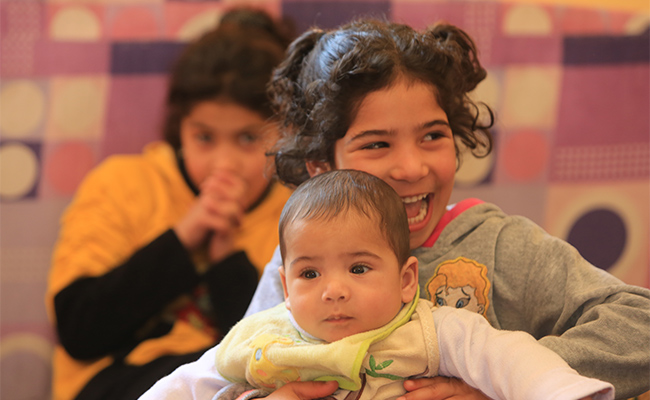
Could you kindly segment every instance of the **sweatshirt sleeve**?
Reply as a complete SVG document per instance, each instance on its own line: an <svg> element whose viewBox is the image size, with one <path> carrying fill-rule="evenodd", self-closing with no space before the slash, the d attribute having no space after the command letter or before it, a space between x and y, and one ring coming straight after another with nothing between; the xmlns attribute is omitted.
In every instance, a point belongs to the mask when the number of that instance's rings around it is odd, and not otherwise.
<svg viewBox="0 0 650 400"><path fill-rule="evenodd" d="M614 398L614 390L612 385L602 381L581 376L567 365L557 354L542 346L529 334L523 332L495 330L480 314L450 307L442 307L433 311L440 352L440 375L459 377L472 387L477 388L492 399L575 400L591 395L596 400L610 400Z"/></svg>
<svg viewBox="0 0 650 400"><path fill-rule="evenodd" d="M212 266L205 274L203 278L207 285L216 319L217 326L222 333L227 333L231 327L243 317L258 284L258 273L256 268L249 260L245 252L241 251L231 255L222 261Z"/></svg>
<svg viewBox="0 0 650 400"><path fill-rule="evenodd" d="M136 252L123 264L103 275L78 279L58 293L54 299L58 333L61 344L71 356L80 359L90 359L114 353L131 347L145 338L138 338L136 333L152 316L157 314L172 300L181 294L188 292L199 283L199 278L187 253L171 228Z"/></svg>
<svg viewBox="0 0 650 400"><path fill-rule="evenodd" d="M271 259L265 268L260 281L254 294L250 304L245 314L247 316L271 308L284 301L284 294L279 273L278 268L282 266L282 261L279 247L278 245Z"/></svg>
<svg viewBox="0 0 650 400"><path fill-rule="evenodd" d="M610 274L590 264L569 243L549 235L531 222L524 219L513 219L513 223L501 230L495 264L501 269L495 272L501 281L495 281L495 306L502 329L527 331L560 356L581 374L614 383L618 399L632 397L650 389L648 370L650 360L650 289L625 284Z"/></svg>

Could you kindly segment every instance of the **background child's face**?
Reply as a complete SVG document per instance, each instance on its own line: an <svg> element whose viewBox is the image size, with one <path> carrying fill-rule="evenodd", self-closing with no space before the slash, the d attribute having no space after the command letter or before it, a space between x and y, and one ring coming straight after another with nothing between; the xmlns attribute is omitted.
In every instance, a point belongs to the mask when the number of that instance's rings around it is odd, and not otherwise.
<svg viewBox="0 0 650 400"><path fill-rule="evenodd" d="M369 94L363 99L357 115L345 135L335 145L335 168L361 170L381 178L394 188L404 201L409 219L411 249L421 246L428 238L444 213L453 188L456 165L455 144L446 114L439 106L431 86L417 82L407 82L400 80L395 85ZM321 172L318 168L308 164L310 174Z"/></svg>
<svg viewBox="0 0 650 400"><path fill-rule="evenodd" d="M263 117L257 113L234 103L210 101L206 101L197 104L181 123L181 146L187 172L194 185L199 188L208 176L218 174L225 175L230 179L241 179L246 189L243 201L245 210L256 202L269 184L265 171L267 164L265 152L272 143L275 133Z"/></svg>
<svg viewBox="0 0 650 400"><path fill-rule="evenodd" d="M402 304L412 300L417 290L417 260L412 256L404 268L400 268L395 254L377 226L377 222L352 211L331 220L297 220L288 225L284 233L286 252L284 259L284 268L280 268L287 306L298 324L310 334L325 341L330 342L358 333L378 328L391 321L398 313Z"/></svg>

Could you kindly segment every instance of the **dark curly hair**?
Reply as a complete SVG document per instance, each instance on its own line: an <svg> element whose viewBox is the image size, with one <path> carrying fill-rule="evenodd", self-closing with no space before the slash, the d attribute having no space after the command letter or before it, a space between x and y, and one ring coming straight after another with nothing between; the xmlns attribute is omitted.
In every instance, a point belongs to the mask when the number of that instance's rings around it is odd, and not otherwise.
<svg viewBox="0 0 650 400"><path fill-rule="evenodd" d="M286 58L274 72L268 88L273 107L281 123L282 137L271 153L275 158L278 179L289 185L298 185L309 178L304 161L319 161L334 164L334 146L336 141L344 136L355 116L361 102L367 94L388 87L400 77L432 85L438 102L447 115L454 137L479 157L488 155L492 149L492 136L490 132L494 119L491 109L485 104L490 119L483 125L479 120L479 107L467 96L486 76L486 71L479 63L474 42L464 31L452 25L438 24L423 31L417 31L406 25L371 19L352 22L330 31L312 29L305 32L290 45ZM457 145L455 153L460 164L460 153Z"/></svg>
<svg viewBox="0 0 650 400"><path fill-rule="evenodd" d="M180 126L182 119L186 117L197 104L204 101L220 99L233 102L258 113L266 119L274 115L266 92L266 87L274 69L282 60L286 49L294 35L290 21L276 21L263 11L250 8L237 8L229 11L223 15L218 26L204 34L185 48L176 62L170 78L166 103L166 112L163 129L164 139L176 149L180 149Z"/></svg>

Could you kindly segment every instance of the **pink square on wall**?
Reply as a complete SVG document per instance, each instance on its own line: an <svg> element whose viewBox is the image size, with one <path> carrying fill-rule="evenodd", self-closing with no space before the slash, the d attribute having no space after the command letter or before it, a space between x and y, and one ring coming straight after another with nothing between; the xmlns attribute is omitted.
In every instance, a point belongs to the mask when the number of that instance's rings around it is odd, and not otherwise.
<svg viewBox="0 0 650 400"><path fill-rule="evenodd" d="M164 101L166 95L167 75L129 75L127 76L114 76L110 84L108 106L105 130L101 151L101 158L111 154L130 153L140 153L145 144L162 137L162 124Z"/></svg>

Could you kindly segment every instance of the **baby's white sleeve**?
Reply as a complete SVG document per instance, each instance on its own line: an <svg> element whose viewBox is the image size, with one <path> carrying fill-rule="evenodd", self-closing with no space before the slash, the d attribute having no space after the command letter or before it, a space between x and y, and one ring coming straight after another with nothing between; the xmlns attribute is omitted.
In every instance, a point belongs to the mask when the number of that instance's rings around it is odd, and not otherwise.
<svg viewBox="0 0 650 400"><path fill-rule="evenodd" d="M560 356L538 343L532 336L525 332L496 330L481 315L465 310L448 307L442 307L433 311L440 352L440 375L458 377L474 388L480 389L484 394L493 399L574 400L593 395L594 400L614 400L614 385L598 380L581 376L566 363Z"/></svg>
<svg viewBox="0 0 650 400"><path fill-rule="evenodd" d="M159 380L145 393L138 400L155 400L164 399L169 400L206 399L210 399L222 388L231 383L223 378L218 372L215 365L215 355L218 345L208 350L197 360L179 367L169 375Z"/></svg>

